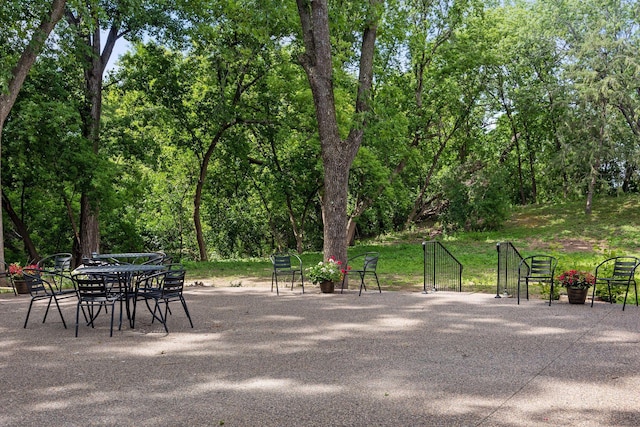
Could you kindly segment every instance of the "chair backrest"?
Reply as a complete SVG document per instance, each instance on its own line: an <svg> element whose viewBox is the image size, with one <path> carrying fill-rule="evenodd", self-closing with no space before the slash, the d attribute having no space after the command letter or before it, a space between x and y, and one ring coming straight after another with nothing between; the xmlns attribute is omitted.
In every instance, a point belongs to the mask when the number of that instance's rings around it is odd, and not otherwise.
<svg viewBox="0 0 640 427"><path fill-rule="evenodd" d="M29 291L32 296L47 295L51 293L51 288L49 284L42 276L40 270L36 269L28 269L24 268L22 272L25 282Z"/></svg>
<svg viewBox="0 0 640 427"><path fill-rule="evenodd" d="M636 268L638 264L638 260L617 259L615 262L612 277L616 279L621 279L625 280L633 277Z"/></svg>
<svg viewBox="0 0 640 427"><path fill-rule="evenodd" d="M95 276L84 275L80 276L74 276L74 285L78 294L78 298L81 300L88 300L98 298L102 298L107 296L109 287L107 282L103 276Z"/></svg>
<svg viewBox="0 0 640 427"><path fill-rule="evenodd" d="M619 281L625 281L632 280L636 269L640 263L640 259L632 256L623 256L619 257L610 258L600 263L596 268L596 278L604 278L613 279Z"/></svg>
<svg viewBox="0 0 640 427"><path fill-rule="evenodd" d="M535 255L523 259L520 264L521 272L523 265L526 270L526 276L530 278L537 278L546 279L553 278L555 269L557 264L557 259L554 257L546 255Z"/></svg>
<svg viewBox="0 0 640 427"><path fill-rule="evenodd" d="M273 255L272 254L271 259L273 266L276 271L283 269L290 269L291 267L291 256L289 255Z"/></svg>
<svg viewBox="0 0 640 427"><path fill-rule="evenodd" d="M71 269L72 254L68 253L59 253L50 255L40 260L37 264L38 267L42 269L51 269L55 271L70 271Z"/></svg>
<svg viewBox="0 0 640 427"><path fill-rule="evenodd" d="M369 252L371 253L366 253L364 259L364 264L363 269L364 271L375 272L376 270L379 257L379 253L375 252Z"/></svg>
<svg viewBox="0 0 640 427"><path fill-rule="evenodd" d="M186 272L183 270L173 269L175 270L168 270L164 272L164 276L162 284L163 294L166 298L173 295L177 296L183 292L185 276Z"/></svg>

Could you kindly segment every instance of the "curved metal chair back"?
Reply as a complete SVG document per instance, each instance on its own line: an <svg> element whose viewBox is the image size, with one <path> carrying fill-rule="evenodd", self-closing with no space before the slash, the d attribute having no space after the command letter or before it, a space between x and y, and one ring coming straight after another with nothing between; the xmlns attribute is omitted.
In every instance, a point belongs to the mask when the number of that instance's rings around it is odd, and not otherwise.
<svg viewBox="0 0 640 427"><path fill-rule="evenodd" d="M13 277L10 273L8 264L5 261L4 265L4 269L0 274L0 286L11 287L13 291L14 295L17 295L17 292Z"/></svg>
<svg viewBox="0 0 640 427"><path fill-rule="evenodd" d="M63 271L70 271L71 269L72 253L56 253L43 258L37 263L37 267L44 270Z"/></svg>

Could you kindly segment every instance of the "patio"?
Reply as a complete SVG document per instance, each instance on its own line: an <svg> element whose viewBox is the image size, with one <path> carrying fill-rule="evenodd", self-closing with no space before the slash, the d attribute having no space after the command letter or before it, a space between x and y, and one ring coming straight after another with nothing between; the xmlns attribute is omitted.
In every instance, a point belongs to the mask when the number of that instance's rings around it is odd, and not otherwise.
<svg viewBox="0 0 640 427"><path fill-rule="evenodd" d="M329 426L591 426L640 425L640 409L635 397L640 394L640 309L599 303L594 307L557 302L550 307L542 300L524 301L518 306L512 298L495 299L494 295L445 292L431 294L369 291L358 297L356 289L342 294L322 294L310 285L305 294L285 289L278 298L266 284L256 287L188 287L184 292L195 326L193 330L178 306L169 320L169 334L146 313L136 319L136 330L125 326L110 339L107 317L101 317L93 330L85 326L77 339L72 328L64 329L58 316L50 314L46 324L41 323L44 305L36 305L27 329L22 328L29 297L0 294L0 379L4 400L0 426L52 425ZM74 323L75 301L64 301L62 310L69 325Z"/></svg>

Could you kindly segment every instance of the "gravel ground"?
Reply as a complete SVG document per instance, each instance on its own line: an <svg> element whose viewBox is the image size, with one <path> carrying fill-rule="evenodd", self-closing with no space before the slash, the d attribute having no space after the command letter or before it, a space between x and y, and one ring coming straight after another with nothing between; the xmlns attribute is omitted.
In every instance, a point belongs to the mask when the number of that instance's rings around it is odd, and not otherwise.
<svg viewBox="0 0 640 427"><path fill-rule="evenodd" d="M69 328L65 330L56 311L50 312L46 323L41 323L46 304L37 302L26 330L22 327L29 303L27 296L0 295L0 381L3 398L0 426L82 425L111 426L556 426L640 426L640 369L640 309L635 306L622 307L600 302L593 307L558 302L549 307L541 300L524 301L518 306L515 300L486 294L382 292L323 294L309 286L306 294L285 289L278 298L268 287L195 287L188 288L185 295L196 327L192 329L179 305L172 305L173 313L169 320L169 335L146 311L138 312L135 330L125 326L110 339L108 317L101 314L94 329L80 324L79 338L74 338L75 304L69 300L61 306Z"/></svg>

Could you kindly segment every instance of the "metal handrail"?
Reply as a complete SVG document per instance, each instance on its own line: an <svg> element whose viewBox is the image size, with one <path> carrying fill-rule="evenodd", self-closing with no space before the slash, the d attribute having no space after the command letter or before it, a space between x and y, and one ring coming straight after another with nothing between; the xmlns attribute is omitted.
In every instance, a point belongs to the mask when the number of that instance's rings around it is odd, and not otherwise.
<svg viewBox="0 0 640 427"><path fill-rule="evenodd" d="M462 291L462 273L463 267L459 260L445 247L440 242L434 241L426 241L422 243L423 247L423 293L427 293L427 276L431 274L431 290L435 292L439 290L447 290ZM427 256L427 247L433 247L433 253Z"/></svg>
<svg viewBox="0 0 640 427"><path fill-rule="evenodd" d="M498 253L497 278L496 298L502 298L500 293L502 289L502 295L506 296L515 294L517 292L518 278L518 269L520 264L524 259L519 252L511 242L498 242L496 248Z"/></svg>

